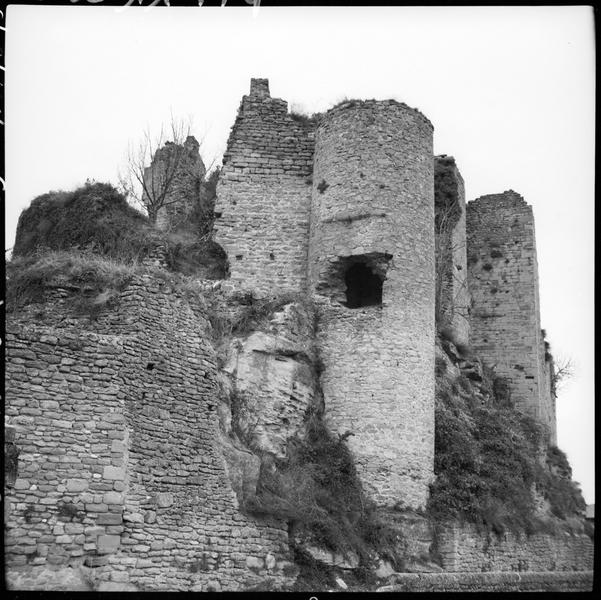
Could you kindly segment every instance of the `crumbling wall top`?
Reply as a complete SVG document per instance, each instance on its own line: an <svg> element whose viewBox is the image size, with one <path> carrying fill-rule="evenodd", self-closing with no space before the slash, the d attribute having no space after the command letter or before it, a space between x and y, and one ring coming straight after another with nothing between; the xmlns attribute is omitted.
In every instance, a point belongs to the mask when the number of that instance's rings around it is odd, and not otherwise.
<svg viewBox="0 0 601 600"><path fill-rule="evenodd" d="M510 189L501 193L484 195L478 198L472 200L468 203L473 206L492 205L502 202L507 204L508 203L518 205L529 206L528 204L520 194Z"/></svg>
<svg viewBox="0 0 601 600"><path fill-rule="evenodd" d="M434 127L430 120L422 113L418 109L410 107L406 104L393 99L380 100L372 99L363 100L357 99L347 99L332 107L326 112L326 116L329 116L336 112L349 109L350 108L364 108L362 109L372 110L377 107L396 106L403 108L419 117L422 121L430 127L433 132Z"/></svg>
<svg viewBox="0 0 601 600"><path fill-rule="evenodd" d="M250 96L264 98L270 98L269 84L269 80L266 78L251 78L250 91Z"/></svg>

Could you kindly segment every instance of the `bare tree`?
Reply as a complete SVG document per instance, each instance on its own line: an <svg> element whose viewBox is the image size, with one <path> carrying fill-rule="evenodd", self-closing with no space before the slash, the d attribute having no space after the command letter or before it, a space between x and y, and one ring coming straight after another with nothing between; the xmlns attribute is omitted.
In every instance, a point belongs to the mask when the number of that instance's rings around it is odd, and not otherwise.
<svg viewBox="0 0 601 600"><path fill-rule="evenodd" d="M155 225L160 210L166 206L183 202L182 194L175 194L178 178L182 172L189 168L187 161L191 145L199 146L198 142L190 135L191 121L172 118L168 126L162 126L158 134L153 136L147 128L138 144L129 144L124 171L119 177L122 190L146 212L151 222ZM205 175L201 172L200 179Z"/></svg>
<svg viewBox="0 0 601 600"><path fill-rule="evenodd" d="M435 222L435 254L436 258L435 271L435 316L439 331L449 326L457 316L467 320L469 316L467 300L467 277L464 272L460 278L453 267L455 254L465 248L465 243L459 243L453 240L453 231L461 215L461 207L454 203L438 207L436 211Z"/></svg>
<svg viewBox="0 0 601 600"><path fill-rule="evenodd" d="M553 361L553 368L551 378L552 391L556 395L559 388L568 380L574 376L574 365L571 359L561 357Z"/></svg>

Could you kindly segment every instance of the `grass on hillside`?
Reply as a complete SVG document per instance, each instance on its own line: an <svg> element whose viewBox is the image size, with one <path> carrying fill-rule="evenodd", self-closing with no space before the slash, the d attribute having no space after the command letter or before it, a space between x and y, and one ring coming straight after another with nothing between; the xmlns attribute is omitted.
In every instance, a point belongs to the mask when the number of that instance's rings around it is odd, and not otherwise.
<svg viewBox="0 0 601 600"><path fill-rule="evenodd" d="M76 293L71 299L74 307L83 310L87 307L91 311L110 305L113 301L132 279L137 271L135 266L122 263L105 257L89 254L60 251L46 253L39 256L19 257L15 258L6 266L7 276L6 304L8 312L16 310L29 304L43 302L45 291L50 287L61 287L70 289Z"/></svg>

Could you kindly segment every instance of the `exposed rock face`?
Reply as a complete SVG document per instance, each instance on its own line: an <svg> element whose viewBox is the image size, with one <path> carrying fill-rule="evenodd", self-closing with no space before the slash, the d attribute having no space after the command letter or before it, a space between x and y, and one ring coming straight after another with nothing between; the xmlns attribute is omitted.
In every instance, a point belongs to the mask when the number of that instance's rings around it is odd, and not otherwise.
<svg viewBox="0 0 601 600"><path fill-rule="evenodd" d="M223 371L230 376L230 387L231 411L235 421L234 426L246 445L262 453L269 453L280 458L285 458L287 439L302 432L304 415L314 401L316 392L316 380L312 362L313 356L312 338L313 326L311 318L299 304L288 304L282 311L273 315L268 332L258 331L252 333L245 339L235 339L231 345L228 359Z"/></svg>

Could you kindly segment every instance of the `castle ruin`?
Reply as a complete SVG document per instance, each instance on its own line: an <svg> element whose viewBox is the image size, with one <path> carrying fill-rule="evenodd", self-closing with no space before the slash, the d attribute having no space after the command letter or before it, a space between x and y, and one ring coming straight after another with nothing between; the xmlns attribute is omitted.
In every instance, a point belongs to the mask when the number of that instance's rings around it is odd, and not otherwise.
<svg viewBox="0 0 601 600"><path fill-rule="evenodd" d="M230 279L264 296L288 289L310 292L319 306L318 344L325 367L322 380L327 419L336 432L353 431L349 442L366 485L381 504L401 502L412 507L424 506L433 477L434 437L434 340L437 321L443 321L458 345L469 341L498 374L509 377L518 408L529 412L547 425L555 441L555 413L549 360L545 361L539 314L538 282L532 209L513 191L483 197L465 204L464 182L452 156L433 156L433 124L420 112L394 100L345 101L321 115L303 119L288 112L285 100L271 98L266 79L251 79L250 94L244 96L225 151L216 204L215 240L223 246L230 260Z"/></svg>
<svg viewBox="0 0 601 600"><path fill-rule="evenodd" d="M298 575L290 522L275 514L247 509L259 495L259 481L306 431L306 416L312 409L350 453L362 489L385 518L413 518L426 506L434 476L436 367L443 335L452 353L469 345L509 386L516 409L534 416L547 427L549 444L556 440L553 362L540 323L533 209L515 192L508 191L466 202L464 181L453 157L433 155L433 126L421 112L395 100L346 100L322 114L306 117L289 113L286 101L271 97L267 79L252 79L231 131L217 187L211 242L228 261L209 276L187 277L184 287L168 274L160 251L150 256L154 268L137 270L120 289L101 290L117 301L91 319L73 309L73 294L87 295L89 279L71 281L58 268L39 295L13 310L7 319L7 378L5 455L12 461L5 485L6 552L12 589L54 589L69 584L99 590L238 591L262 585L290 585ZM554 536L539 532L526 538L508 532L493 539L460 525L437 533L438 572L393 574L410 591L586 590L592 576L592 542L585 534ZM198 184L205 172L195 139L187 138L171 201L157 216L156 226L165 231L176 229L195 208L209 213L213 201L199 196ZM20 220L16 248L24 239L42 241L48 216L74 200L62 192L57 199L48 194L31 203L30 224ZM435 544L423 516L407 522L409 553L427 555ZM214 317L243 315L260 301L273 301L266 324L235 333L242 322ZM162 177L173 146L156 154L146 176L149 184Z"/></svg>

